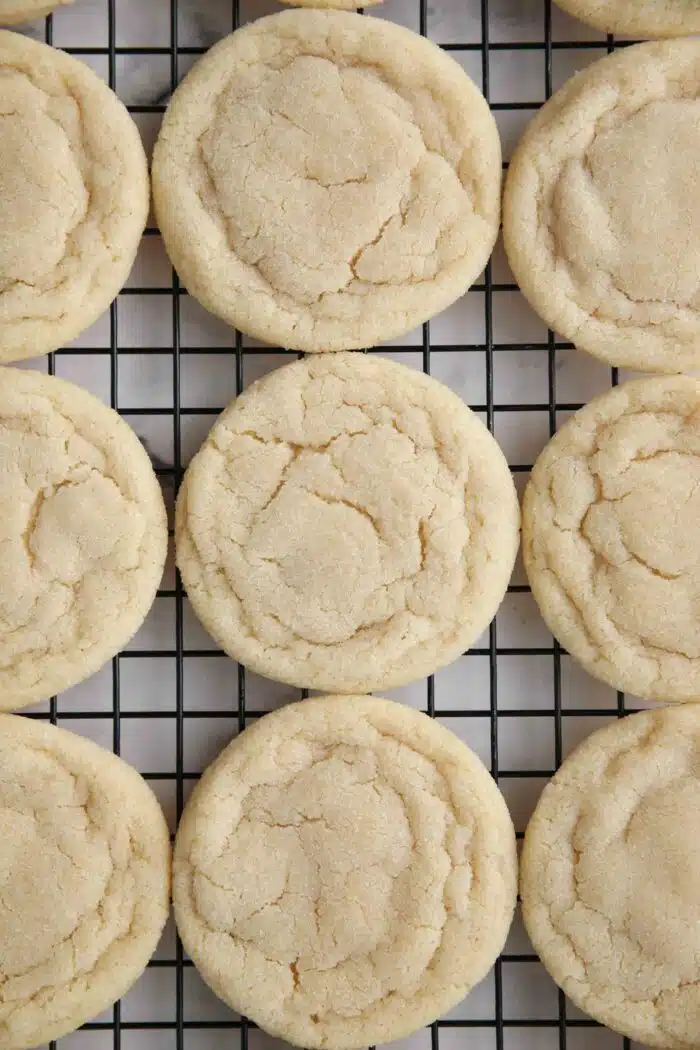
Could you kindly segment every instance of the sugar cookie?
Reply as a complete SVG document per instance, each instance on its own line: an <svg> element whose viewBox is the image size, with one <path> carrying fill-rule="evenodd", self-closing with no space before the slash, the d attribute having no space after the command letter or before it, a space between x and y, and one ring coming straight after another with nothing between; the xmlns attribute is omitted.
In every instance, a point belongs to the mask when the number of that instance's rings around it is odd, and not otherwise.
<svg viewBox="0 0 700 1050"><path fill-rule="evenodd" d="M173 889L176 918L183 942L205 980L220 997L272 1034L304 1047L349 1050L404 1037L457 1004L491 967L505 941L515 906L517 866L514 831L504 800L482 763L457 737L425 715L396 703L364 696L319 698L291 705L261 719L230 744L205 773L186 808L176 838Z"/></svg>
<svg viewBox="0 0 700 1050"><path fill-rule="evenodd" d="M672 37L700 33L700 7L695 0L556 0L559 6L573 16L588 24L605 32L640 37Z"/></svg>
<svg viewBox="0 0 700 1050"><path fill-rule="evenodd" d="M504 238L509 261L520 287L542 318L565 338L610 364L657 372L677 372L700 367L700 196L697 192L697 172L700 167L700 40L689 39L627 47L590 65L570 80L539 112L526 131L510 164L504 203Z"/></svg>
<svg viewBox="0 0 700 1050"><path fill-rule="evenodd" d="M308 7L347 10L351 11L361 7L370 7L382 2L382 0L281 0L282 3L293 5L299 7Z"/></svg>
<svg viewBox="0 0 700 1050"><path fill-rule="evenodd" d="M700 696L700 548L696 539L700 500L700 380L683 376L649 378L628 383L595 399L571 418L545 448L535 464L523 503L523 556L532 591L553 634L588 671L616 688L647 698L671 701L693 700Z"/></svg>
<svg viewBox="0 0 700 1050"><path fill-rule="evenodd" d="M193 608L209 632L229 654L257 672L294 685L339 692L367 691L402 684L430 673L459 656L488 625L505 593L518 545L519 510L513 483L501 450L482 423L452 392L430 377L377 356L345 353L310 357L277 370L255 383L222 414L187 471L178 501L176 519L177 562Z"/></svg>
<svg viewBox="0 0 700 1050"><path fill-rule="evenodd" d="M0 597L0 710L16 708L48 697L88 677L128 642L148 613L161 578L167 546L167 520L161 491L146 452L134 432L116 413L73 384L35 372L0 367Z"/></svg>
<svg viewBox="0 0 700 1050"><path fill-rule="evenodd" d="M31 719L0 715L0 1046L4 1050L24 1050L59 1038L88 1021L125 994L143 970L156 947L169 912L170 851L169 834L161 809L146 783L133 768L99 746L72 733Z"/></svg>
<svg viewBox="0 0 700 1050"><path fill-rule="evenodd" d="M0 361L9 361L45 353L65 345L99 317L119 292L132 266L148 212L149 198L147 163L137 128L116 96L88 66L60 51L16 33L0 31L0 344Z"/></svg>
<svg viewBox="0 0 700 1050"><path fill-rule="evenodd" d="M524 922L534 946L552 976L575 1004L614 1030L648 1046L671 1050L683 1050L700 1045L700 796L700 706L644 712L615 722L587 739L566 761L545 789L526 832L521 865L521 894Z"/></svg>
<svg viewBox="0 0 700 1050"><path fill-rule="evenodd" d="M5 26L33 21L45 17L59 6L73 1L71 0L55 0L47 4L45 0L0 0L0 26Z"/></svg>
<svg viewBox="0 0 700 1050"><path fill-rule="evenodd" d="M157 215L168 253L191 294L227 322L260 339L307 352L368 347L407 332L456 300L478 276L488 259L499 228L501 157L497 128L483 96L450 55L422 37L390 22L341 11L293 10L259 19L220 42L199 61L176 91L166 114L154 153L153 182Z"/></svg>

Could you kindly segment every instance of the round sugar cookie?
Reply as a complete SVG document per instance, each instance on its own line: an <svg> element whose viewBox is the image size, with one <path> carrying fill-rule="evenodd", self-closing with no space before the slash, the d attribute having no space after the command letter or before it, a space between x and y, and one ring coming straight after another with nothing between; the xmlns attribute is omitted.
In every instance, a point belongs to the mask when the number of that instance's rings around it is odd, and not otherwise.
<svg viewBox="0 0 700 1050"><path fill-rule="evenodd" d="M694 705L646 712L615 721L591 736L570 755L543 793L527 829L521 861L520 888L524 921L532 943L553 978L576 1005L609 1027L639 1043L664 1050L685 1050L700 1045L700 818L700 707Z"/></svg>
<svg viewBox="0 0 700 1050"><path fill-rule="evenodd" d="M40 721L0 714L0 1042L1 1050L24 1050L60 1038L96 1016L127 992L142 972L155 949L169 912L170 850L168 827L156 798L140 775L122 760L88 740Z"/></svg>
<svg viewBox="0 0 700 1050"><path fill-rule="evenodd" d="M382 2L382 0L281 0L282 4L293 5L299 7L307 7L333 9L347 10L351 11L361 7L371 7Z"/></svg>
<svg viewBox="0 0 700 1050"><path fill-rule="evenodd" d="M46 0L0 0L0 27L33 21L45 17L59 6L72 2L72 0L55 0L47 4Z"/></svg>
<svg viewBox="0 0 700 1050"><path fill-rule="evenodd" d="M611 364L643 370L669 373L700 368L700 196L697 192L697 171L700 166L700 39L688 39L628 47L597 61L572 78L546 103L526 130L510 164L504 200L504 239L511 268L523 292L546 323L576 346Z"/></svg>
<svg viewBox="0 0 700 1050"><path fill-rule="evenodd" d="M103 314L124 283L133 263L149 209L148 167L139 134L125 107L90 68L65 53L16 33L0 31L0 350L0 361L9 361L49 352L65 345Z"/></svg>
<svg viewBox="0 0 700 1050"><path fill-rule="evenodd" d="M553 634L590 673L617 688L650 699L673 701L695 700L700 694L700 546L697 541L697 522L700 511L700 380L682 375L637 380L610 390L573 415L549 443L536 461L523 501L523 556L532 592Z"/></svg>
<svg viewBox="0 0 700 1050"><path fill-rule="evenodd" d="M516 896L517 866L514 831L505 802L482 762L452 733L423 714L396 703L365 696L318 698L293 704L264 717L234 740L206 771L185 810L175 841L173 887L176 920L183 942L205 980L220 997L270 1033L296 1045L327 1050L351 1050L404 1037L456 1005L490 969L503 945L512 919Z"/></svg>
<svg viewBox="0 0 700 1050"><path fill-rule="evenodd" d="M37 372L0 367L0 674L0 711L17 708L49 697L85 679L121 649L138 629L151 606L162 575L167 546L167 520L162 494L145 449L131 428L111 409L75 385Z"/></svg>
<svg viewBox="0 0 700 1050"><path fill-rule="evenodd" d="M557 4L568 13L586 23L607 33L623 34L636 37L674 37L700 33L700 6L696 0L557 0Z"/></svg>
<svg viewBox="0 0 700 1050"><path fill-rule="evenodd" d="M289 684L326 691L359 692L400 685L429 674L459 656L486 629L506 591L518 546L519 507L506 459L487 429L456 395L430 377L378 356L345 353L313 356L280 368L255 383L223 412L187 470L176 508L177 561L193 608L212 636L230 655L256 672Z"/></svg>
<svg viewBox="0 0 700 1050"><path fill-rule="evenodd" d="M190 293L212 312L257 339L309 352L369 347L412 330L461 296L484 268L497 236L500 213L501 152L497 129L484 97L454 60L433 43L391 22L340 11L292 10L256 20L220 42L199 61L177 89L168 108L154 153L153 184L157 217L170 258Z"/></svg>

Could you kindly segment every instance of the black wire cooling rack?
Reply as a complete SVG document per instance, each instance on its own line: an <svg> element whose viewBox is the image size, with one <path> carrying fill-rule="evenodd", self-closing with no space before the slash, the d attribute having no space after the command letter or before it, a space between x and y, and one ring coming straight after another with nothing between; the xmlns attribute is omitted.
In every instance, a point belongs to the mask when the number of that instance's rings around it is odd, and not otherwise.
<svg viewBox="0 0 700 1050"><path fill-rule="evenodd" d="M75 696L63 695L31 713L89 735L138 766L164 802L174 829L193 782L227 739L270 706L302 694L263 683L227 659L194 625L180 580L170 568L155 604L160 620ZM483 639L453 669L394 695L423 709L460 734L486 761L510 804L520 836L538 793L570 747L599 724L632 710L635 702L593 683L574 667L542 626L521 572L517 572L503 608ZM187 459L224 405L197 396L197 374L208 370L229 376L231 395L242 390L263 360L266 368L297 355L251 346L234 331L211 345L206 324L196 339L183 317L189 298L162 258L155 274L148 269L148 252L95 338L89 333L76 345L45 360L47 370L84 384L98 364L103 376L100 392L135 428L147 443L171 508ZM436 341L434 321L390 353L448 381L477 363L482 372L477 394L467 398L507 450L517 484L523 486L534 456L562 419L593 394L618 381L616 371L598 366L532 323L499 251L469 295L481 317L458 341ZM440 0L389 0L389 9L373 9L372 14L406 14L411 27L442 45L478 80L500 126L507 158L513 140L544 99L577 67L612 50L616 42L562 17L547 0L451 0L451 10L468 15L469 39L440 37ZM631 1045L580 1014L548 980L517 921L505 950L487 981L447 1017L401 1043L412 1050L610 1050ZM276 1042L214 1000L203 987L171 928L137 988L105 1015L59 1043L61 1050L217 1050L265 1050ZM98 0L106 23L106 44L75 46L56 30L63 12L31 32L94 65L120 94L120 64L130 60L158 70L165 82L156 100L129 106L146 139L152 141L169 93L203 47L182 40L182 9L216 5L217 0L165 0L169 39L166 46L121 44L119 26L125 0ZM165 340L134 339L123 329L131 299L168 334ZM252 17L243 0L218 0L230 30ZM495 70L513 66L509 86L494 89ZM168 437L157 450L149 437L155 420ZM156 395L140 388L139 377L160 376ZM149 225L145 241L158 239L158 229ZM143 0L144 19L156 0ZM137 380L126 393L125 372ZM168 746L142 748L149 739Z"/></svg>

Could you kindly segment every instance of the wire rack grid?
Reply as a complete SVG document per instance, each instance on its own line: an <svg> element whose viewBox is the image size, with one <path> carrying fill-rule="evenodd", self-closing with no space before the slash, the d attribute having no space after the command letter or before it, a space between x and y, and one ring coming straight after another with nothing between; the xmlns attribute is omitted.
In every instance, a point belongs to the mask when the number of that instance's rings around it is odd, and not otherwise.
<svg viewBox="0 0 700 1050"><path fill-rule="evenodd" d="M120 411L148 447L171 509L184 468L225 403L258 376L289 359L287 352L257 345L208 316L178 284L151 219L131 279L107 315L64 351L26 364L78 382ZM246 672L219 652L195 620L171 560L151 615L133 642L97 676L29 712L83 734L122 755L145 775L162 801L174 829L194 780L230 737L267 710L303 695ZM554 642L537 613L520 565L495 621L467 655L431 679L387 694L428 712L463 738L486 761L509 803L520 836L542 787L570 748L592 730L640 704L589 679ZM533 459L560 422L584 402L622 377L558 341L524 304L499 246L483 276L459 303L421 329L378 351L442 379L482 416L506 452L519 490L527 479ZM506 160L523 128L544 99L578 68L612 50L616 42L567 18L547 0L388 0L372 13L402 23L440 44L481 86L499 124ZM198 56L227 31L276 8L271 0L78 0L26 31L81 58L99 72L127 104L150 149L170 92ZM489 977L451 1014L396 1046L412 1050L611 1050L632 1045L598 1026L568 1003L543 971L517 918L504 952ZM59 1044L62 1050L272 1050L274 1041L247 1021L234 1015L207 990L184 954L171 924L144 976L121 1003Z"/></svg>

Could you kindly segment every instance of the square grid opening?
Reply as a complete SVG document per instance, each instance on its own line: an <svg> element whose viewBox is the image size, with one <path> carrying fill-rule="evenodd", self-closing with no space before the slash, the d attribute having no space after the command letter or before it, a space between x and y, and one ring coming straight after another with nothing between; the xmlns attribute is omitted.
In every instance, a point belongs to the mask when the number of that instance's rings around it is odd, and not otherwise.
<svg viewBox="0 0 700 1050"><path fill-rule="evenodd" d="M161 481L170 513L183 471L224 405L256 378L297 355L257 345L207 313L179 286L151 217L130 279L109 312L64 351L22 364L75 381L118 410L144 441ZM144 774L164 806L172 832L197 776L231 738L263 713L303 695L300 691L262 679L229 660L197 624L170 556L155 606L135 640L96 676L27 713L80 733L117 752ZM520 838L542 788L568 751L593 729L642 705L588 678L555 643L536 610L520 562L493 625L469 653L431 678L385 694L427 712L460 736L488 765L507 799ZM558 425L585 401L627 376L577 352L546 329L517 290L500 242L485 273L458 303L414 332L375 351L431 374L453 389L485 420L507 455L518 489L523 491L533 460ZM547 0L387 0L370 13L402 24L438 43L472 76L490 102L503 142L505 168L518 138L541 103L573 73L623 43L572 20ZM24 31L83 59L128 105L150 153L170 93L198 56L227 32L278 7L273 0L78 0ZM540 966L517 915L504 952L485 981L446 1017L394 1046L406 1050L619 1050L635 1045L599 1027L566 1000ZM119 1004L79 1031L51 1045L64 1050L268 1050L284 1046L232 1012L206 988L183 951L171 922L143 978Z"/></svg>

